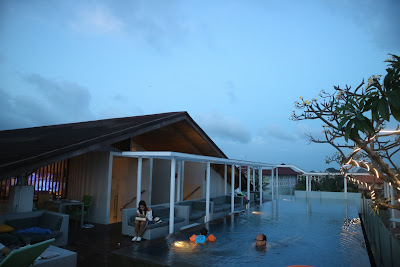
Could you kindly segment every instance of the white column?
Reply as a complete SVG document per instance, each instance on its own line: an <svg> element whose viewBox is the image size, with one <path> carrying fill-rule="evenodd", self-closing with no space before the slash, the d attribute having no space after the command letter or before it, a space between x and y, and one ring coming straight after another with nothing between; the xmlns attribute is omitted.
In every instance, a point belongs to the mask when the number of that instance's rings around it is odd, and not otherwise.
<svg viewBox="0 0 400 267"><path fill-rule="evenodd" d="M231 211L233 214L234 210L234 188L235 178L235 174L234 165L232 165L231 170Z"/></svg>
<svg viewBox="0 0 400 267"><path fill-rule="evenodd" d="M388 195L389 195L388 192L388 186L387 188L388 183L384 181L384 188L383 186L384 192L384 198L389 198Z"/></svg>
<svg viewBox="0 0 400 267"><path fill-rule="evenodd" d="M393 186L391 185L388 187L390 188L389 192L390 192L391 201L391 205L395 205L395 201L396 202L394 198ZM395 217L394 209L391 209L391 218L394 219ZM396 228L396 223L394 222L392 222L392 228Z"/></svg>
<svg viewBox="0 0 400 267"><path fill-rule="evenodd" d="M241 168L242 168L239 164L239 182L238 180L239 185L239 189L241 192Z"/></svg>
<svg viewBox="0 0 400 267"><path fill-rule="evenodd" d="M272 196L272 201L274 198L274 168L271 168L271 182Z"/></svg>
<svg viewBox="0 0 400 267"><path fill-rule="evenodd" d="M141 200L141 190L142 172L142 157L139 157L138 160L137 180L137 197L136 195L137 205L135 206L139 207L139 203Z"/></svg>
<svg viewBox="0 0 400 267"><path fill-rule="evenodd" d="M186 162L182 161L182 164L181 169L182 173L181 178L182 178L181 185L181 190L180 201L183 201L183 197L184 181L184 166L185 164L184 163Z"/></svg>
<svg viewBox="0 0 400 267"><path fill-rule="evenodd" d="M260 206L262 203L262 196L263 198L262 191L262 167L259 167L259 183L260 199Z"/></svg>
<svg viewBox="0 0 400 267"><path fill-rule="evenodd" d="M253 167L253 191L256 191L255 184L255 167Z"/></svg>
<svg viewBox="0 0 400 267"><path fill-rule="evenodd" d="M227 166L225 163L224 168L224 181L225 195L227 195Z"/></svg>
<svg viewBox="0 0 400 267"><path fill-rule="evenodd" d="M277 200L279 197L279 167L277 167L276 170L276 179L277 177L276 181L277 180L276 184L277 188L276 192Z"/></svg>
<svg viewBox="0 0 400 267"><path fill-rule="evenodd" d="M210 162L207 162L206 173L206 223L209 222L209 218L210 202Z"/></svg>
<svg viewBox="0 0 400 267"><path fill-rule="evenodd" d="M250 166L247 166L247 197L249 202L248 203L248 210L250 207Z"/></svg>
<svg viewBox="0 0 400 267"><path fill-rule="evenodd" d="M176 195L176 201L178 202L180 201L181 189L181 161L178 161L178 168L177 172L178 176L177 178Z"/></svg>
<svg viewBox="0 0 400 267"><path fill-rule="evenodd" d="M308 189L309 185L309 175L306 175L306 192L310 191L309 190L309 187Z"/></svg>
<svg viewBox="0 0 400 267"><path fill-rule="evenodd" d="M175 188L175 176L176 160L173 156L171 159L171 164L170 183L170 207L169 226L169 232L171 235L174 231L174 212Z"/></svg>
<svg viewBox="0 0 400 267"><path fill-rule="evenodd" d="M344 193L347 194L347 180L345 176L343 182L344 180Z"/></svg>
<svg viewBox="0 0 400 267"><path fill-rule="evenodd" d="M153 158L150 158L149 161L150 161L149 163L150 167L149 174L149 195L148 206L151 206L152 192L152 186L153 170Z"/></svg>

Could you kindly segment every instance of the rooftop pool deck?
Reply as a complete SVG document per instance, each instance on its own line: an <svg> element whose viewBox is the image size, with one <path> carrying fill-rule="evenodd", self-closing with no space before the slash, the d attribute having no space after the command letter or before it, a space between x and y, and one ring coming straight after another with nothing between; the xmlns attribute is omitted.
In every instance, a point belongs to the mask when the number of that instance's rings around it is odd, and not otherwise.
<svg viewBox="0 0 400 267"><path fill-rule="evenodd" d="M287 196L274 201L268 202L244 212L228 216L211 222L206 225L210 232L216 236L217 242L198 245L190 242L189 238L193 233L197 234L201 227L192 228L159 240L148 246L135 242L130 246L119 249L113 252L115 263L121 266L128 266L134 262L149 265L160 266L283 266L296 265L325 266L371 266L365 244L357 209L351 200L308 199L291 196ZM260 233L264 233L267 237L267 250L255 249L254 244L255 236Z"/></svg>

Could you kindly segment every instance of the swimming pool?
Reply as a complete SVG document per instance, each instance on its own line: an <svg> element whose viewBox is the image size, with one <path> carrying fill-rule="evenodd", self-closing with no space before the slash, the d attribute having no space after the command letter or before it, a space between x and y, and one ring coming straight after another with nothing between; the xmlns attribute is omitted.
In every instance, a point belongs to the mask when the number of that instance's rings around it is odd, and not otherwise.
<svg viewBox="0 0 400 267"><path fill-rule="evenodd" d="M136 250L142 257L148 257L160 263L173 266L183 265L226 266L277 266L300 265L323 266L370 266L368 255L365 245L357 209L350 201L296 198L288 196L272 202L267 202L258 208L210 222L208 226L209 232L215 235L218 240L214 243L209 243L205 245L196 245L188 241L190 236L199 230L195 230L173 235L164 241L148 247ZM254 248L253 243L258 232L266 234L268 241L267 251L260 251Z"/></svg>

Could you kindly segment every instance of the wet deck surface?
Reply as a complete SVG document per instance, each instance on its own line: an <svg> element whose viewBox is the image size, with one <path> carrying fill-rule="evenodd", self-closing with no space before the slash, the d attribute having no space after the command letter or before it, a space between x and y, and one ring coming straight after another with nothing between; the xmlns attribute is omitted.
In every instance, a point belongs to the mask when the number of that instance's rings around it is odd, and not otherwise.
<svg viewBox="0 0 400 267"><path fill-rule="evenodd" d="M90 266L102 267L109 266L166 266L170 265L159 261L152 262L150 258L140 257L140 253L136 254L137 250L151 250L155 255L159 254L158 248L161 248L165 243L165 238L161 238L153 240L143 240L140 242L132 242L130 237L121 234L122 227L122 223L117 223L109 225L95 224L93 228L87 229L77 227L75 223L71 221L69 231L69 245L62 247L77 253L77 267ZM185 231L192 231L191 228ZM186 262L185 266L189 266ZM173 266L180 266L178 264ZM134 257L131 256L135 253Z"/></svg>
<svg viewBox="0 0 400 267"><path fill-rule="evenodd" d="M104 267L107 266L114 266L111 262L111 252L118 249L132 245L131 237L121 235L122 224L118 223L109 225L95 224L93 228L87 229L77 227L75 223L71 221L69 229L69 244L62 248L77 252L77 267L90 266Z"/></svg>

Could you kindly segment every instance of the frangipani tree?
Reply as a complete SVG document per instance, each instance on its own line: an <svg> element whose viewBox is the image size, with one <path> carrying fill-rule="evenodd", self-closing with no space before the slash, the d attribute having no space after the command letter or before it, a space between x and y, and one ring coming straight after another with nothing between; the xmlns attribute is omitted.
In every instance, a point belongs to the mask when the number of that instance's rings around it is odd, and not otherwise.
<svg viewBox="0 0 400 267"><path fill-rule="evenodd" d="M319 99L315 98L310 101L300 97L300 101L295 102L296 109L300 110L300 113L293 112L291 119L295 121L306 120L320 120L324 123L323 129L324 138L317 139L309 135L311 142L328 144L334 147L337 151L335 155L327 158L327 162L335 161L340 164L342 173L347 176L350 169L354 167L361 167L377 178L385 181L400 191L400 172L399 168L400 150L400 132L399 128L400 116L400 57L391 54L391 58L386 60L388 64L387 73L381 82L381 76L371 76L366 84L362 81L360 85L354 89L348 86L341 88L335 85L333 92L320 91ZM371 189L375 208L383 206L400 210L400 204L397 200L394 204L389 204L389 199L378 199L374 197L375 192ZM395 122L395 128L387 129L388 122Z"/></svg>

